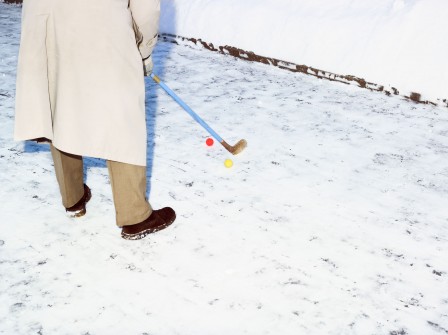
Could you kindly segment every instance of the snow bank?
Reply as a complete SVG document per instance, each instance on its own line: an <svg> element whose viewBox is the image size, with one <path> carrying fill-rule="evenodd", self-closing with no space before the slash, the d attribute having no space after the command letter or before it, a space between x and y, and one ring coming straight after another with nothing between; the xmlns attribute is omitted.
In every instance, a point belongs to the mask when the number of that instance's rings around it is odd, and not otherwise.
<svg viewBox="0 0 448 335"><path fill-rule="evenodd" d="M448 28L448 1L444 0L301 0L222 0L218 1L204 0L162 0L161 32L187 37L199 38L216 46L228 45L250 51L262 56L270 57L298 64L303 64L342 75L354 75L386 87L396 87L401 94L408 95L412 92L421 93L424 100L428 99L434 101L448 98L448 67L445 62L448 57L448 45L446 35Z"/></svg>

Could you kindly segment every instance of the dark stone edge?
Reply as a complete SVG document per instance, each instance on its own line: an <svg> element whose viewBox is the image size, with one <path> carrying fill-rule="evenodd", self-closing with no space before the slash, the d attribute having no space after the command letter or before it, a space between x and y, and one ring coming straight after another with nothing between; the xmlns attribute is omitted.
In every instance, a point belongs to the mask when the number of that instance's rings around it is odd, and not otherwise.
<svg viewBox="0 0 448 335"><path fill-rule="evenodd" d="M159 35L161 40L177 44L186 44L191 43L195 45L200 46L208 50L229 55L245 60L275 66L279 68L293 72L299 72L319 78L351 85L355 85L373 91L382 92L388 96L396 95L400 95L399 89L392 87L388 89L381 85L369 82L362 78L352 75L341 75L311 67L306 65L301 65L273 58L258 55L253 52L226 45L216 47L211 43L206 42L201 39L190 38L164 33ZM416 103L425 104L436 106L448 107L448 99L437 99L437 102L426 100L421 100L421 94L417 92L411 92L410 96L402 95L401 96Z"/></svg>

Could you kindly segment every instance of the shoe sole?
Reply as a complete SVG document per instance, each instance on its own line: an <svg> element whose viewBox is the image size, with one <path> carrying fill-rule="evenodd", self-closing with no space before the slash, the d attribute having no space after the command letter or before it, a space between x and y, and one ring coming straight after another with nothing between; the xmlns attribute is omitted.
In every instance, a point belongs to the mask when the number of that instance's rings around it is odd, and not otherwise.
<svg viewBox="0 0 448 335"><path fill-rule="evenodd" d="M90 189L89 192L85 201L84 208L80 210L72 212L68 211L67 212L69 217L72 218L79 218L85 215L86 213L86 206L87 204L90 200L92 196Z"/></svg>
<svg viewBox="0 0 448 335"><path fill-rule="evenodd" d="M122 232L121 235L123 239L130 240L139 240L145 237L150 234L164 229L171 225L175 220L177 216L173 216L175 217L170 221L156 227L147 229L137 234L127 234Z"/></svg>

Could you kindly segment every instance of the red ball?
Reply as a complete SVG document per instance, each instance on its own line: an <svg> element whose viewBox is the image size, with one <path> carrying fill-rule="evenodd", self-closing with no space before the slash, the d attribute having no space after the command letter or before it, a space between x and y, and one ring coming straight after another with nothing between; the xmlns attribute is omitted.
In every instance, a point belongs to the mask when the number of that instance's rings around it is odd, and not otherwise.
<svg viewBox="0 0 448 335"><path fill-rule="evenodd" d="M214 140L212 138L208 138L206 141L207 146L212 146L214 144Z"/></svg>

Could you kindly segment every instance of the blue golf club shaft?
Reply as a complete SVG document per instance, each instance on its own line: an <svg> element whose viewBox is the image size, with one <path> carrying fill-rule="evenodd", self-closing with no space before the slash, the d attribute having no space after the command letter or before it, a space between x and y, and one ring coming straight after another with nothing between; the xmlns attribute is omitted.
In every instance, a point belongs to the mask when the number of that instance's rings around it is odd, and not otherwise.
<svg viewBox="0 0 448 335"><path fill-rule="evenodd" d="M150 74L151 78L169 94L178 104L182 106L187 113L204 128L220 143L222 143L223 139L196 113L180 98L162 81L161 81L159 77L153 73Z"/></svg>

